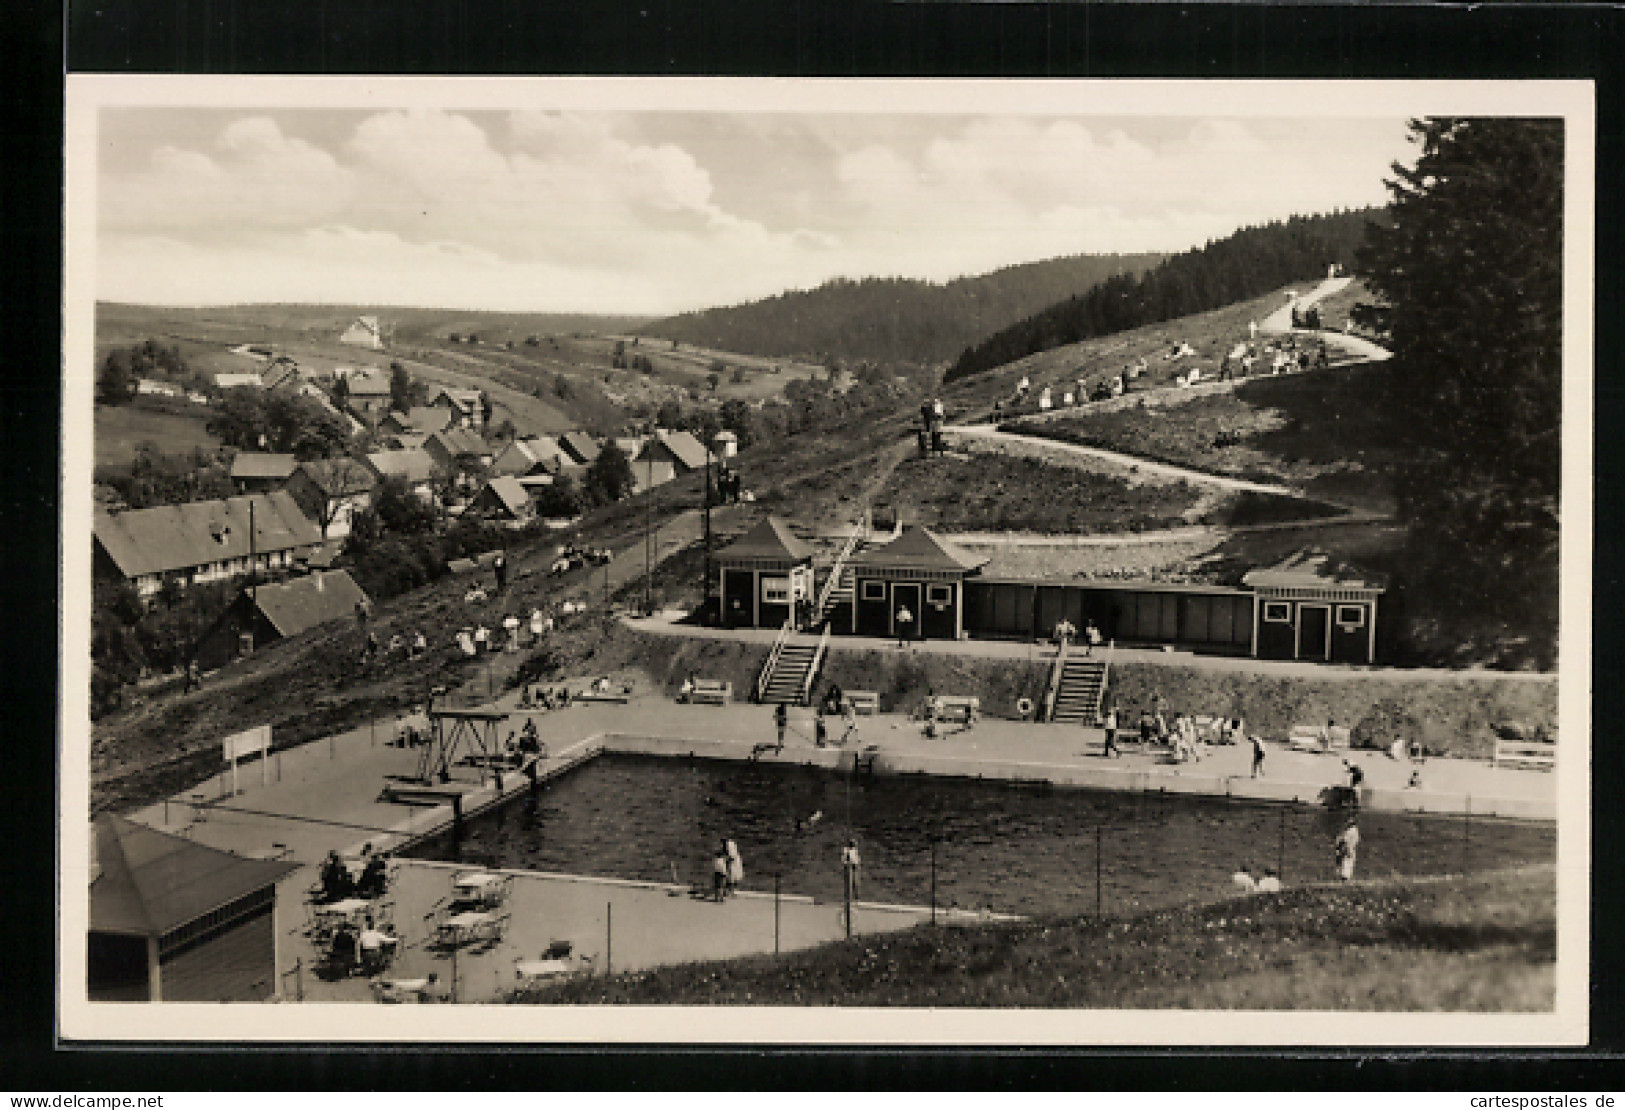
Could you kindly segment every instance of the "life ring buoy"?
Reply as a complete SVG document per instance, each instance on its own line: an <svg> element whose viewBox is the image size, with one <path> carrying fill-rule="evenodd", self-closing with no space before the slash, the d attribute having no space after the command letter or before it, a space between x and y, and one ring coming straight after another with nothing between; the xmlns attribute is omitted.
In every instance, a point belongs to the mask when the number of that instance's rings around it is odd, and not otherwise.
<svg viewBox="0 0 1625 1110"><path fill-rule="evenodd" d="M1016 704L1016 708L1019 715L1025 718L1031 716L1035 707L1031 699L1023 696Z"/></svg>

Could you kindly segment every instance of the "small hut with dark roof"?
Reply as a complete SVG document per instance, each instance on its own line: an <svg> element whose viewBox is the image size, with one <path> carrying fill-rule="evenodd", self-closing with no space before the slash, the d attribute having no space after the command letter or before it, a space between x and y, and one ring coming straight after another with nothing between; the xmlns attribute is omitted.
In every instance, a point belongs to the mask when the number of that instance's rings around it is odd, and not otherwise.
<svg viewBox="0 0 1625 1110"><path fill-rule="evenodd" d="M292 862L246 859L109 814L95 820L92 830L87 994L91 1001L253 1001L271 998L277 992L276 882L298 869Z"/></svg>
<svg viewBox="0 0 1625 1110"><path fill-rule="evenodd" d="M910 638L959 640L963 632L964 578L977 574L988 559L974 556L918 525L906 525L897 539L852 558L853 586L850 630L864 636L899 636L897 613L906 608L914 620L904 631Z"/></svg>
<svg viewBox="0 0 1625 1110"><path fill-rule="evenodd" d="M717 555L720 578L720 599L722 619L725 627L779 627L792 616L795 600L813 597L812 548L793 534L782 520L769 516L760 521Z"/></svg>
<svg viewBox="0 0 1625 1110"><path fill-rule="evenodd" d="M1365 664L1374 662L1377 652L1376 626L1378 599L1385 592L1386 580L1332 560L1327 553L1312 548L1295 552L1277 565L1247 572L1241 582L1255 592L1255 654L1262 658Z"/></svg>

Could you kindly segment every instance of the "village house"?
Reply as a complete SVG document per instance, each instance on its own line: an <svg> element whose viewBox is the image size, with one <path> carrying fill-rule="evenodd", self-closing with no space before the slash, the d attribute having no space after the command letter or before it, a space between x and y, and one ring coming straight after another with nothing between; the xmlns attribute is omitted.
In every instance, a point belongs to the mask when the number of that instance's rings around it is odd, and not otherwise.
<svg viewBox="0 0 1625 1110"><path fill-rule="evenodd" d="M115 814L97 816L91 829L87 971L87 996L91 1002L211 1002L262 1001L278 994L277 882L298 869L296 862L247 859L142 825Z"/></svg>
<svg viewBox="0 0 1625 1110"><path fill-rule="evenodd" d="M649 461L669 463L673 466L676 474L681 475L704 469L707 463L707 449L692 433L685 430L677 431L657 430L654 436L647 441L637 458L639 462Z"/></svg>
<svg viewBox="0 0 1625 1110"><path fill-rule="evenodd" d="M601 452L601 446L585 432L577 430L566 433L557 440L563 452L562 464L566 470L583 468L589 466Z"/></svg>
<svg viewBox="0 0 1625 1110"><path fill-rule="evenodd" d="M282 488L292 475L298 464L296 457L292 454L239 451L233 458L230 475L233 486L239 494L266 493Z"/></svg>
<svg viewBox="0 0 1625 1110"><path fill-rule="evenodd" d="M456 389L449 387L441 387L431 401L431 406L443 409L449 413L452 422L463 428L475 431L482 431L484 422L484 401L480 391L472 389Z"/></svg>
<svg viewBox="0 0 1625 1110"><path fill-rule="evenodd" d="M562 450L557 440L551 437L538 435L516 439L496 455L491 465L492 473L524 478L543 474L552 475L560 471Z"/></svg>
<svg viewBox="0 0 1625 1110"><path fill-rule="evenodd" d="M377 316L358 316L340 336L340 342L350 345L376 350L383 349L385 345L384 332Z"/></svg>
<svg viewBox="0 0 1625 1110"><path fill-rule="evenodd" d="M305 377L296 361L289 356L275 356L260 373L263 388L269 391L296 392L301 385L307 384Z"/></svg>
<svg viewBox="0 0 1625 1110"><path fill-rule="evenodd" d="M255 572L261 574L292 567L297 559L321 543L322 535L287 491L113 513L96 513L93 523L95 573L130 583L143 599L157 594L168 579L183 587L249 575L251 553ZM253 521L253 539L250 543L250 517Z"/></svg>
<svg viewBox="0 0 1625 1110"><path fill-rule="evenodd" d="M202 671L212 671L259 648L336 619L353 618L359 604L369 603L366 595L345 570L333 570L294 577L283 582L246 587L200 639L196 651L196 660Z"/></svg>
<svg viewBox="0 0 1625 1110"><path fill-rule="evenodd" d="M521 527L531 522L535 516L535 511L528 492L517 478L510 476L498 476L489 480L469 504L466 513L511 527Z"/></svg>
<svg viewBox="0 0 1625 1110"><path fill-rule="evenodd" d="M248 388L259 389L263 387L261 376L257 373L218 373L213 376L217 389L226 390L241 388Z"/></svg>
<svg viewBox="0 0 1625 1110"><path fill-rule="evenodd" d="M388 412L392 397L388 375L378 371L368 371L351 375L346 379L347 391L347 404L350 410L370 425L375 424Z"/></svg>
<svg viewBox="0 0 1625 1110"><path fill-rule="evenodd" d="M316 523L324 539L341 539L349 535L354 515L368 508L378 480L371 468L362 462L346 457L303 462L295 469L285 488L309 518Z"/></svg>
<svg viewBox="0 0 1625 1110"><path fill-rule="evenodd" d="M406 414L393 409L383 417L379 424L379 432L394 435L426 437L447 427L453 419L453 414L448 408L441 406L414 406Z"/></svg>
<svg viewBox="0 0 1625 1110"><path fill-rule="evenodd" d="M376 451L365 456L365 462L380 483L387 478L399 478L405 483L409 491L432 505L436 499L435 487L439 474L434 459L426 452L420 449Z"/></svg>
<svg viewBox="0 0 1625 1110"><path fill-rule="evenodd" d="M649 460L631 462L634 483L632 493L641 493L674 480L676 476L676 470L672 463Z"/></svg>
<svg viewBox="0 0 1625 1110"><path fill-rule="evenodd" d="M183 396L184 391L180 388L169 383L152 379L143 378L138 380L136 391L138 395L171 397L178 398Z"/></svg>
<svg viewBox="0 0 1625 1110"><path fill-rule="evenodd" d="M460 467L472 463L484 468L491 467L493 460L493 453L490 447L477 433L458 427L452 426L435 433L426 440L422 449L429 455L442 473L448 475L457 475Z"/></svg>

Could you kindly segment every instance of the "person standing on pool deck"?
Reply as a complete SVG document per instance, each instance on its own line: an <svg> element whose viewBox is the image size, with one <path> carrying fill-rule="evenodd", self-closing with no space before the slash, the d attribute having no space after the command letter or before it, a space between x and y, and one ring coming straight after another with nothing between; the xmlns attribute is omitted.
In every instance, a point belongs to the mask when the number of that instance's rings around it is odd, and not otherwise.
<svg viewBox="0 0 1625 1110"><path fill-rule="evenodd" d="M896 621L899 637L899 648L906 647L909 629L913 622L913 615L906 605L900 605L896 614Z"/></svg>
<svg viewBox="0 0 1625 1110"><path fill-rule="evenodd" d="M781 702L775 708L774 715L777 737L777 748L782 751L784 746L788 717L786 704Z"/></svg>
<svg viewBox="0 0 1625 1110"><path fill-rule="evenodd" d="M1351 881L1354 876L1357 853L1360 837L1358 826L1354 819L1350 818L1345 827L1334 843L1334 852L1339 878L1344 881Z"/></svg>
<svg viewBox="0 0 1625 1110"><path fill-rule="evenodd" d="M841 859L848 898L856 898L858 894L861 868L861 860L856 839L848 839L847 845L843 847Z"/></svg>
<svg viewBox="0 0 1625 1110"><path fill-rule="evenodd" d="M1255 733L1251 738L1252 749L1253 753L1251 773L1251 777L1256 778L1265 777L1264 769L1265 749L1262 738Z"/></svg>
<svg viewBox="0 0 1625 1110"><path fill-rule="evenodd" d="M1117 716L1115 706L1108 709L1103 723L1104 731L1104 742L1103 757L1114 758L1120 757L1121 753L1116 744Z"/></svg>
<svg viewBox="0 0 1625 1110"><path fill-rule="evenodd" d="M743 881L744 873L742 858L736 842L731 838L725 841L725 851L728 863L728 891L730 895L736 894Z"/></svg>
<svg viewBox="0 0 1625 1110"><path fill-rule="evenodd" d="M722 844L714 855L712 864L713 874L713 900L719 903L726 897L729 872L729 860L726 849L726 844Z"/></svg>
<svg viewBox="0 0 1625 1110"><path fill-rule="evenodd" d="M827 726L825 716L821 706L815 717L815 746L822 748L827 747Z"/></svg>

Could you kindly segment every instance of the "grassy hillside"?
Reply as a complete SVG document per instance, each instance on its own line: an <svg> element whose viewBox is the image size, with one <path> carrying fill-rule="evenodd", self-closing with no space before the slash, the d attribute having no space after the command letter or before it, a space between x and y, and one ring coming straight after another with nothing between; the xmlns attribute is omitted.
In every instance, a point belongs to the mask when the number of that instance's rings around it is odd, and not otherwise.
<svg viewBox="0 0 1625 1110"><path fill-rule="evenodd" d="M1158 912L1125 922L1051 917L1018 924L947 928L923 926L899 933L856 938L797 953L677 966L640 973L566 981L534 997L542 1004L747 1005L1496 1012L1545 1012L1555 1005L1555 873L1550 867L1484 875L1305 888L1244 898L1199 909Z"/></svg>
<svg viewBox="0 0 1625 1110"><path fill-rule="evenodd" d="M1241 383L1233 392L1194 398L1183 403L1015 422L1010 430L1067 442L1103 447L1208 472L1267 482L1288 483L1311 494L1379 513L1394 510L1391 479L1403 455L1380 401L1383 366L1370 363L1343 371L1259 378Z"/></svg>
<svg viewBox="0 0 1625 1110"><path fill-rule="evenodd" d="M221 442L208 432L206 427L211 410L205 406L193 406L196 415L188 414L178 405L168 405L162 408L148 407L138 400L125 405L112 406L96 405L94 411L95 461L97 466L127 464L134 456L137 448L144 443L152 443L164 454L188 453L195 448L214 450Z"/></svg>
<svg viewBox="0 0 1625 1110"><path fill-rule="evenodd" d="M900 278L832 281L814 290L788 292L756 302L686 314L646 325L640 331L645 335L770 357L802 356L820 360L827 355L846 360L897 361L921 364L945 361L968 345L1053 302L1082 293L1116 274L1139 274L1162 259L1156 254L1134 255L1080 255L1013 266L941 284Z"/></svg>

